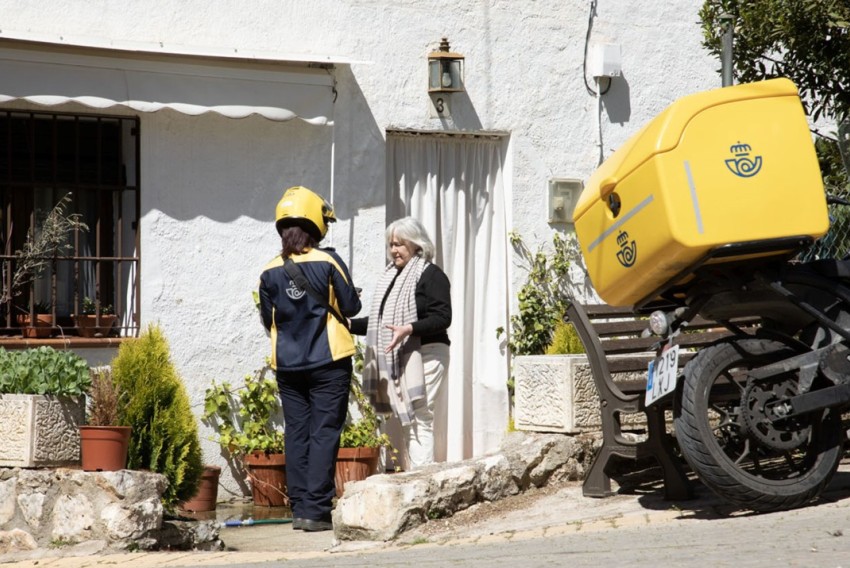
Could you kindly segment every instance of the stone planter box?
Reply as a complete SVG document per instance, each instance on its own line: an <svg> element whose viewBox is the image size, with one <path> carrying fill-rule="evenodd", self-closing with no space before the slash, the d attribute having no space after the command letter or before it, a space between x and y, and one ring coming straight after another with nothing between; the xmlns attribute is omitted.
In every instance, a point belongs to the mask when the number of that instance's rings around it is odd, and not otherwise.
<svg viewBox="0 0 850 568"><path fill-rule="evenodd" d="M24 468L76 466L80 464L80 444L78 427L85 422L85 398L61 397L46 395L1 394L0 399L0 424L4 425L0 432L0 467L20 467Z"/></svg>
<svg viewBox="0 0 850 568"><path fill-rule="evenodd" d="M527 355L513 357L513 375L515 383L514 422L517 430L540 432L556 432L572 434L601 431L600 402L586 355ZM621 416L623 424L638 429L645 425L643 413ZM614 377L615 381L638 378L623 374Z"/></svg>

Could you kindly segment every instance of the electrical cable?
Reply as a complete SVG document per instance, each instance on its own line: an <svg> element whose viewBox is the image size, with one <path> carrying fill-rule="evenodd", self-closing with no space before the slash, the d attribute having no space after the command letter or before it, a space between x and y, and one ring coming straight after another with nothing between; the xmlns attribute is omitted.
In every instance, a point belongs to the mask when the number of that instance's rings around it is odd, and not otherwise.
<svg viewBox="0 0 850 568"><path fill-rule="evenodd" d="M599 153L597 166L601 165L604 160L603 132L602 127L602 95L605 93L599 90L596 95L596 100L597 104L596 109L596 113L598 136L598 141L597 145Z"/></svg>
<svg viewBox="0 0 850 568"><path fill-rule="evenodd" d="M593 20L596 13L597 0L591 0L590 5L590 10L584 47L583 68L583 77L584 83L588 92L591 96L603 95L607 93L610 89L612 81L610 77L608 77L608 83L604 90L598 92L590 87L590 85L587 80L587 74L586 67L589 43L592 30Z"/></svg>

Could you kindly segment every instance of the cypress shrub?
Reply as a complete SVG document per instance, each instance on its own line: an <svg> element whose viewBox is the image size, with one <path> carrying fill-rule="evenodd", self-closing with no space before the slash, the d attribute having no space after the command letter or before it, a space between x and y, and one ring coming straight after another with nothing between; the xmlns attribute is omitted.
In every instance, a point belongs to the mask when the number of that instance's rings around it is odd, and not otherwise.
<svg viewBox="0 0 850 568"><path fill-rule="evenodd" d="M555 327L552 341L545 353L549 355L566 354L582 354L586 352L579 336L572 323L559 320Z"/></svg>
<svg viewBox="0 0 850 568"><path fill-rule="evenodd" d="M171 361L168 343L159 327L151 325L138 339L122 343L117 356L112 362L113 380L127 396L123 398L119 414L120 424L133 427L128 455L128 467L132 469L148 470L165 475L170 483L162 499L164 507L172 509L181 501L191 498L199 485L203 467L197 424L190 405L188 394Z"/></svg>

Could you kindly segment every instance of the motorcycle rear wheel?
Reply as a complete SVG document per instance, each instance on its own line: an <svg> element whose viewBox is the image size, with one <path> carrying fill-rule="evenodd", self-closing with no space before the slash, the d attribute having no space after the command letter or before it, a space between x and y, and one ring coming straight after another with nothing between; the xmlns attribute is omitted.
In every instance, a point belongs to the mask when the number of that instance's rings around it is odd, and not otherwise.
<svg viewBox="0 0 850 568"><path fill-rule="evenodd" d="M774 341L752 338L741 339L735 338L716 344L701 351L686 365L680 408L675 419L676 436L685 458L702 482L723 499L747 509L764 512L791 509L804 505L819 495L829 482L842 457L842 431L840 414L833 409L812 413L794 420L762 421L772 431L767 434L753 425L753 410L745 417L748 405L742 403L746 389L746 378L739 372L792 356L794 352L786 346ZM793 371L772 380L776 385L757 383L762 399L749 406L760 408L771 392L785 392L796 389L798 377Z"/></svg>

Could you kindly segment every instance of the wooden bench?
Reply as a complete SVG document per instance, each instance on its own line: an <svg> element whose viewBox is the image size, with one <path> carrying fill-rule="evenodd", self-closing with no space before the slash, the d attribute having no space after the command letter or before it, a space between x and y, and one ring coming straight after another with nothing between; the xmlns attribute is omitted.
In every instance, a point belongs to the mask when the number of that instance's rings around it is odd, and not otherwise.
<svg viewBox="0 0 850 568"><path fill-rule="evenodd" d="M644 403L648 363L656 354L650 350L661 339L655 336L641 337L642 333L648 326L647 315L637 315L628 308L617 308L606 305L584 305L570 301L564 319L573 323L586 350L595 385L600 398L602 433L602 445L592 464L583 484L583 495L591 497L604 497L612 495L610 477L608 472L612 457L635 459L654 457L662 468L664 482L665 498L669 500L688 499L693 494L681 460L675 452L675 441L667 429L664 409L669 409L672 401L661 401L647 409ZM683 367L695 352L685 348L700 348L732 334L723 324L699 318L688 323L687 330L676 338L682 350L679 357L679 365ZM645 435L638 439L624 435L622 415L643 412L647 421ZM639 373L643 378L615 382L612 376L616 373Z"/></svg>

